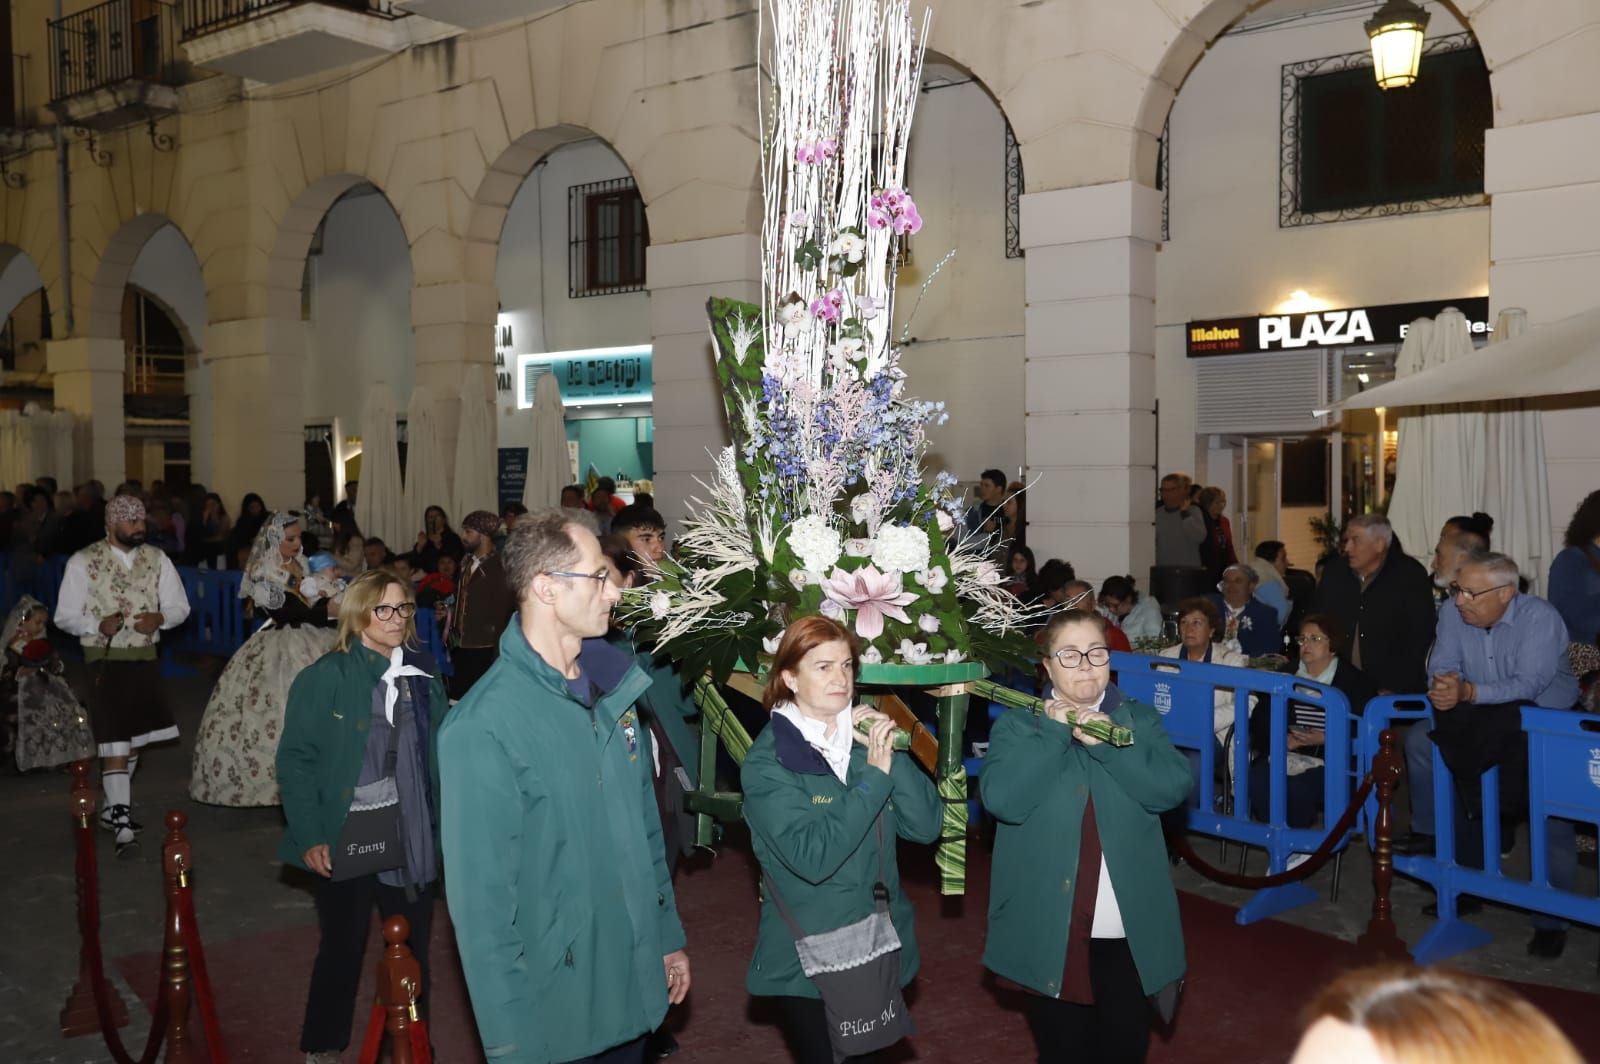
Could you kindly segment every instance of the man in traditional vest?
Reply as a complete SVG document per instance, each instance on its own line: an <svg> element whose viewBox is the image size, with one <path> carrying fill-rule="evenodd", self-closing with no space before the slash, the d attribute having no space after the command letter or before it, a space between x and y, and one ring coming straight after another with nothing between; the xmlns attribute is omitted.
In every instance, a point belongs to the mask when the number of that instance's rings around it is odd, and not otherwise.
<svg viewBox="0 0 1600 1064"><path fill-rule="evenodd" d="M106 538L74 554L67 564L55 614L56 626L80 639L94 679L87 707L102 763L103 806L99 824L115 834L117 856L126 856L135 845L140 826L131 819L131 779L138 762L138 750L151 743L178 739L178 732L164 697L157 650L161 630L181 625L191 610L173 563L159 550L145 544L145 508L138 496L117 495L105 507Z"/></svg>

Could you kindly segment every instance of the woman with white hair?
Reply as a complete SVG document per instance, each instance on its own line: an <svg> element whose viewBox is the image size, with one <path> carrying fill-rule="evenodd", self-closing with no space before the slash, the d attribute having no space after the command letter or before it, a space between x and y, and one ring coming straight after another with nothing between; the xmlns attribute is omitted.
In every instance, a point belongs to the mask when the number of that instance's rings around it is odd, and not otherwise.
<svg viewBox="0 0 1600 1064"><path fill-rule="evenodd" d="M1218 585L1218 593L1209 596L1219 613L1223 625L1217 639L1226 645L1236 646L1248 659L1283 653L1282 627L1275 610L1254 596L1259 579L1254 569L1247 565L1233 564L1226 568Z"/></svg>

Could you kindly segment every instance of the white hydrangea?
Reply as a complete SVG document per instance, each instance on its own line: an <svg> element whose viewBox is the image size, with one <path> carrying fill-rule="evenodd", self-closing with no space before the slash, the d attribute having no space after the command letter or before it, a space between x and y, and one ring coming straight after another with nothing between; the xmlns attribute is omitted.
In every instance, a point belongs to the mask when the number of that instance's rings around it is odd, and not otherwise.
<svg viewBox="0 0 1600 1064"><path fill-rule="evenodd" d="M875 538L871 557L874 565L882 572L917 572L928 568L931 550L927 533L919 527L904 525L882 525Z"/></svg>
<svg viewBox="0 0 1600 1064"><path fill-rule="evenodd" d="M794 522L789 533L789 546L801 562L804 569L814 573L825 573L831 571L841 556L841 542L839 534L829 526L825 518L814 514L809 514Z"/></svg>

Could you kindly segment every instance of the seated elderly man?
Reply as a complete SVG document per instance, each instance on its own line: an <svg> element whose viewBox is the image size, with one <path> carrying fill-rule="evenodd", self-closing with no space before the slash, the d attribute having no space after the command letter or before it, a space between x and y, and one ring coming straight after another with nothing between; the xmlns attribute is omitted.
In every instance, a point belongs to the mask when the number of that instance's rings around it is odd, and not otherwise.
<svg viewBox="0 0 1600 1064"><path fill-rule="evenodd" d="M1275 609L1254 596L1260 577L1249 565L1234 564L1227 567L1218 586L1220 593L1207 596L1217 608L1222 621L1222 630L1217 638L1225 644L1235 641L1246 658L1283 653L1282 627Z"/></svg>
<svg viewBox="0 0 1600 1064"><path fill-rule="evenodd" d="M1580 694L1567 656L1568 636L1560 615L1547 601L1519 592L1519 569L1512 559L1497 553L1472 554L1460 567L1439 614L1436 641L1428 663L1432 682L1427 695L1435 711L1434 727L1413 726L1405 741L1412 809L1412 833L1396 843L1400 852L1431 853L1436 812L1433 806L1433 748L1436 744L1457 783L1457 859L1461 864L1482 867L1482 805L1480 777L1491 768L1500 767L1502 836L1504 849L1513 844L1515 825L1526 812L1527 776L1526 738L1521 727L1521 709L1525 704L1568 709ZM1550 883L1570 890L1576 873L1575 835L1571 821L1548 820ZM1528 951L1538 956L1558 956L1566 941L1563 922L1537 915Z"/></svg>

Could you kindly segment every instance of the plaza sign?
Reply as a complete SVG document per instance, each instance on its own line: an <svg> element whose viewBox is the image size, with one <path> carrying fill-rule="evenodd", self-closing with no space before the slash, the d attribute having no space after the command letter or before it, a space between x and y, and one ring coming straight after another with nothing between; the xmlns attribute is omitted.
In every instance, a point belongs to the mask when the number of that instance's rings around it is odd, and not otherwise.
<svg viewBox="0 0 1600 1064"><path fill-rule="evenodd" d="M1402 343L1412 322L1423 317L1433 318L1448 307L1456 307L1466 316L1473 335L1487 335L1491 330L1487 296L1459 300L1424 302L1270 316L1224 319L1189 323L1186 332L1186 355L1191 358L1364 345L1392 345Z"/></svg>

